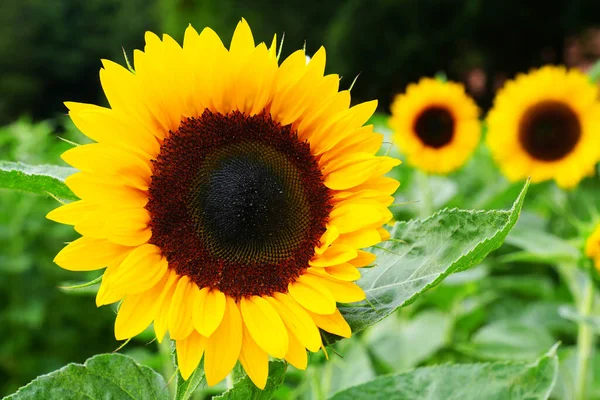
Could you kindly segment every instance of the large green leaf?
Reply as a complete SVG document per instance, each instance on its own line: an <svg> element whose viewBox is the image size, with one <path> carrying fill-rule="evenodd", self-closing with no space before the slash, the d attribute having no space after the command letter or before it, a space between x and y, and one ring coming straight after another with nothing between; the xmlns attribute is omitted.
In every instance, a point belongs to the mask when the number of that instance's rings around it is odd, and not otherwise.
<svg viewBox="0 0 600 400"><path fill-rule="evenodd" d="M364 290L367 297L366 301L358 303L340 305L340 310L355 332L374 324L399 308L414 301L424 291L438 284L449 274L467 269L477 264L492 251L499 247L518 219L528 187L527 183L509 211L479 211L451 209L441 210L425 220L415 220L397 223L391 231L391 239L382 246L374 249L377 256L377 266L364 270L361 279L357 282Z"/></svg>
<svg viewBox="0 0 600 400"><path fill-rule="evenodd" d="M221 395L214 397L213 400L245 400L249 399L256 400L267 400L271 398L275 392L283 382L286 370L286 364L281 361L273 361L269 363L269 376L265 388L262 390L256 387L252 382L248 376L246 376L234 383L233 387Z"/></svg>
<svg viewBox="0 0 600 400"><path fill-rule="evenodd" d="M50 165L29 165L21 163L4 161L0 161L0 189L10 189L24 191L44 195L51 195L58 198L73 200L78 199L64 183L65 178L77 171L73 168Z"/></svg>
<svg viewBox="0 0 600 400"><path fill-rule="evenodd" d="M168 389L163 377L148 367L138 364L130 357L116 353L98 355L89 359L83 364L70 364L58 370L46 375L40 376L14 394L4 400L42 399L46 400L111 399L126 399L165 400L169 398Z"/></svg>
<svg viewBox="0 0 600 400"><path fill-rule="evenodd" d="M534 363L508 363L504 362L471 364L453 364L420 368L401 374L384 376L363 384L338 392L330 400L395 399L418 400L422 399L433 400L503 400L507 399L518 400L542 400L548 398L555 383L558 372L558 361L555 347L544 356Z"/></svg>
<svg viewBox="0 0 600 400"><path fill-rule="evenodd" d="M175 400L189 400L192 396L195 391L200 387L206 387L206 381L204 371L203 360L200 364L196 369L188 379L189 380L184 380L179 371L177 373L177 379Z"/></svg>

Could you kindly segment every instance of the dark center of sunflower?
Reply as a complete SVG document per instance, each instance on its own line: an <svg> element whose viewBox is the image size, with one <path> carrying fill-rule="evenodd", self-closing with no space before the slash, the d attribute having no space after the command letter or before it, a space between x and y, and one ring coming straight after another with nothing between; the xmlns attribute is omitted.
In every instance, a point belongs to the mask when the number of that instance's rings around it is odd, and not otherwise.
<svg viewBox="0 0 600 400"><path fill-rule="evenodd" d="M427 108L420 113L416 119L414 125L414 129L417 135L424 145L435 148L441 148L448 144L452 139L454 132L454 127L455 123L452 114L446 108L435 106Z"/></svg>
<svg viewBox="0 0 600 400"><path fill-rule="evenodd" d="M569 106L561 102L555 101L543 101L529 108L520 120L519 129L519 139L522 146L533 158L544 161L555 161L563 158L573 150L579 141L581 134L581 126L578 117Z"/></svg>
<svg viewBox="0 0 600 400"><path fill-rule="evenodd" d="M265 114L250 117L238 112L222 115L206 110L201 117L188 119L163 142L159 155L155 161L147 208L151 213L152 243L160 247L171 267L180 275L187 275L200 287L216 288L235 298L254 295L268 295L274 292L287 292L287 288L307 267L322 234L331 208L329 190L324 186L317 160L311 155L309 145L300 141L290 126L282 127Z"/></svg>

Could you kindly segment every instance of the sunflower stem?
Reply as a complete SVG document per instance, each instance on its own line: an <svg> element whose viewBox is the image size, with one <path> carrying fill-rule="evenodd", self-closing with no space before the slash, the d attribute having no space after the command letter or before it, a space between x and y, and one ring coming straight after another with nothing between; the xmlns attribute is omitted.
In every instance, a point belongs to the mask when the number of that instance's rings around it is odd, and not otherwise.
<svg viewBox="0 0 600 400"><path fill-rule="evenodd" d="M576 384L575 382L575 400L586 400L588 367L593 347L593 333L590 325L586 320L592 311L594 296L594 287L593 280L587 274L583 294L579 302L578 309L580 315L582 319L578 324L577 351Z"/></svg>
<svg viewBox="0 0 600 400"><path fill-rule="evenodd" d="M431 215L434 211L433 206L433 201L431 189L429 182L428 176L426 173L419 171L415 171L417 187L420 199L420 204L419 215L422 217L427 217Z"/></svg>

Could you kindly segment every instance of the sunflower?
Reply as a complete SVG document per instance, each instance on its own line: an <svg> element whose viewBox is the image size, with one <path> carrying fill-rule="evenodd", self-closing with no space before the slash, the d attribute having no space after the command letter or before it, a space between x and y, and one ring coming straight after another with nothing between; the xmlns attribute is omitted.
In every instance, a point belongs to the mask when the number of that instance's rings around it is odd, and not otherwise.
<svg viewBox="0 0 600 400"><path fill-rule="evenodd" d="M592 173L600 155L600 106L598 102L598 87L591 83L587 76L575 69L567 71L564 67L547 66L525 75L518 75L515 80L508 82L497 94L494 105L487 118L488 128L487 144L504 175L511 181L520 180L530 176L533 183L553 179L563 188L571 188L577 185L582 178Z"/></svg>
<svg viewBox="0 0 600 400"><path fill-rule="evenodd" d="M466 94L463 86L457 83L445 82L437 79L423 78L416 84L410 84L405 93L397 96L391 106L390 126L394 132L394 139L402 151L407 157L407 162L417 168L429 173L446 174L459 168L468 160L479 143L481 131L480 124L478 119L479 111L473 100Z"/></svg>
<svg viewBox="0 0 600 400"><path fill-rule="evenodd" d="M279 65L274 38L273 45L255 44L249 25L242 19L235 31L228 50L213 30L206 28L199 34L191 26L186 29L183 47L170 37L146 33L144 51L134 51L134 71L105 60L99 76L111 108L88 104L66 103L75 126L97 143L75 147L61 157L80 171L66 179L66 184L81 200L61 206L47 215L51 220L70 225L83 236L61 249L54 261L64 269L78 271L105 269L96 301L99 306L121 301L115 325L115 337L121 341L141 333L153 322L157 340L162 341L167 331L175 344L182 378L188 379L203 357L207 383L212 386L227 376L238 360L256 385L263 388L268 377L268 356L284 359L301 370L307 367L307 351L316 352L323 346L319 329L347 338L352 332L335 304L364 300L366 294L354 283L360 276L359 268L372 264L376 256L360 249L374 245L390 236L382 227L392 216L388 209L399 182L383 176L400 161L375 155L383 140L371 125L363 126L376 109L376 101L350 106L350 93L340 89L338 75L324 75L325 50L321 48L308 63L303 49L295 52Z"/></svg>
<svg viewBox="0 0 600 400"><path fill-rule="evenodd" d="M591 235L587 238L585 245L585 250L586 256L592 259L596 268L596 269L600 271L600 223L595 228Z"/></svg>

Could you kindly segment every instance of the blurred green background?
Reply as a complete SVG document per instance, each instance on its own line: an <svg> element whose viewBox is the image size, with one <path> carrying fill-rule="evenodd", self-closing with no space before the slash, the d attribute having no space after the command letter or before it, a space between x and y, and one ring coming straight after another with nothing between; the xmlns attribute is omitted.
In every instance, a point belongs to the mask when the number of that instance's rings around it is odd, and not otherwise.
<svg viewBox="0 0 600 400"><path fill-rule="evenodd" d="M375 0L323 1L143 0L4 0L0 2L0 159L32 163L60 163L59 154L71 146L58 137L81 142L83 138L65 116L65 100L105 104L98 77L102 57L123 62L122 47L130 56L133 49L143 47L143 31L167 32L180 41L189 22L199 29L210 25L227 44L240 17L248 19L257 40L270 42L274 33L285 34L283 56L305 45L309 55L325 44L328 56L327 71L343 75L342 86L348 87L358 73L360 77L352 92L354 101L380 99L380 112L386 113L392 97L418 78L444 71L450 79L462 81L484 110L490 106L496 88L515 73L550 62L587 69L600 55L600 2L594 0L509 2L502 0ZM539 265L495 263L490 263L448 281L415 304L363 334L337 345L344 356L323 365L321 355L314 355L307 374L291 372L279 394L280 398L312 398L316 386L323 394L366 380L376 375L436 362L502 359L533 359L560 338L566 360L573 350L575 326L558 316L558 308L572 300L552 269ZM71 362L82 362L93 354L114 351L119 345L113 337L114 308L96 309L92 294L84 291L68 294L56 288L70 281L83 281L82 274L63 271L51 262L63 243L76 237L72 229L45 220L44 215L58 204L54 199L0 190L0 396L11 393L40 374L51 371ZM502 181L482 148L467 168L451 178L436 180L436 206L491 208L509 206L519 189ZM168 349L159 349L149 333L129 344L123 351L169 375ZM413 200L419 196L411 184L412 171L402 165L400 200ZM420 213L411 206L396 211L397 218L408 218ZM538 198L557 195L551 188L543 187ZM532 217L529 221L535 227L549 223ZM570 385L566 368L563 389Z"/></svg>

